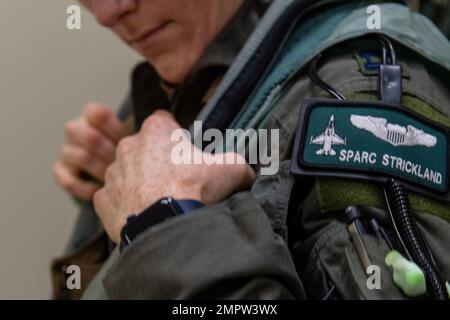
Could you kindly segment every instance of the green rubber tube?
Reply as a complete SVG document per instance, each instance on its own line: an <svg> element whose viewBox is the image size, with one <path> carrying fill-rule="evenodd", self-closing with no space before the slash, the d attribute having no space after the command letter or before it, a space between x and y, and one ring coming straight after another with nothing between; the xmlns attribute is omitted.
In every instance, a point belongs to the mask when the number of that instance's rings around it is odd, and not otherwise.
<svg viewBox="0 0 450 320"><path fill-rule="evenodd" d="M404 257L397 251L393 250L394 251L389 252L385 258L386 265L393 268L393 280L396 285L409 297L416 297L422 295L426 293L426 283L425 276L423 272L417 264L408 260Z"/></svg>

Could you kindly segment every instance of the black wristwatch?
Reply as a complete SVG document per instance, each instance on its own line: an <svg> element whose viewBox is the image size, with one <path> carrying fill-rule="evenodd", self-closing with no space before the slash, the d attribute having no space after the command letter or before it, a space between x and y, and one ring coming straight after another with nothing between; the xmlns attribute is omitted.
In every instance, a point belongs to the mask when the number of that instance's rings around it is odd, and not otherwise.
<svg viewBox="0 0 450 320"><path fill-rule="evenodd" d="M121 229L121 239L120 248L121 252L140 234L149 228L166 220L198 209L204 206L200 201L194 200L176 200L169 197L161 199L154 204L139 215L132 214L128 217L126 225Z"/></svg>

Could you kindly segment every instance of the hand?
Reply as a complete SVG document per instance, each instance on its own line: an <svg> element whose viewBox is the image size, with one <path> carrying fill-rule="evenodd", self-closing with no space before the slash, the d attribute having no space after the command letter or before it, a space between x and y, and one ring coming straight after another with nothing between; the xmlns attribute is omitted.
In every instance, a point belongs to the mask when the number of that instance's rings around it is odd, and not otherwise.
<svg viewBox="0 0 450 320"><path fill-rule="evenodd" d="M69 122L65 126L65 130L66 142L63 146L60 153L59 159L55 164L53 168L53 172L58 184L70 194L80 199L87 201L91 201L95 192L101 188L107 167L114 161L116 145L119 139L119 134L122 127L122 123L114 112L101 104L95 103L89 103L84 109L81 117L75 119ZM86 181L79 176L83 173L92 176L96 181Z"/></svg>
<svg viewBox="0 0 450 320"><path fill-rule="evenodd" d="M180 142L171 141L172 131L181 127L167 111L157 111L145 121L140 133L132 137L128 137L121 140L117 149L116 160L107 170L105 178L105 186L94 194L94 200L95 208L110 238L117 243L120 241L120 232L130 214L139 214L158 200L164 197L172 197L176 199L189 199L198 200L207 205L220 202L236 191L249 188L254 180L255 174L242 157L233 153L225 155L236 160L239 159L241 164L209 164L198 164L186 165L174 164L171 158L172 148ZM203 153L192 145L187 138L183 142L189 145L195 152ZM223 155L204 154L206 158L223 157Z"/></svg>

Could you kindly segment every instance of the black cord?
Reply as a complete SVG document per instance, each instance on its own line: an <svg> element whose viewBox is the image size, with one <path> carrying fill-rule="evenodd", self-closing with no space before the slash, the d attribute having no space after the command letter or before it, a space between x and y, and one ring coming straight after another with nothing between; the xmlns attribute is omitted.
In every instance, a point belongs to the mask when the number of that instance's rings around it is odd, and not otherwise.
<svg viewBox="0 0 450 320"><path fill-rule="evenodd" d="M391 41L385 36L381 34L377 34L373 36L375 37L375 39L379 41L382 46L383 54L383 64L389 64L396 65L397 63L397 56L396 51ZM387 58L387 57L387 53L389 53L389 62Z"/></svg>
<svg viewBox="0 0 450 320"><path fill-rule="evenodd" d="M346 99L344 95L322 80L319 76L317 72L317 65L319 61L322 57L322 55L319 55L311 62L309 70L309 76L312 81L321 88L325 91L339 100L344 100Z"/></svg>
<svg viewBox="0 0 450 320"><path fill-rule="evenodd" d="M412 217L409 198L402 185L397 181L390 179L385 187L385 193L387 202L393 221L396 231L401 239L405 240L403 244L408 254L417 265L419 265L424 272L426 278L428 291L431 297L436 300L448 300L448 296L446 290L444 282L435 267L431 262L424 248L424 244L421 236Z"/></svg>
<svg viewBox="0 0 450 320"><path fill-rule="evenodd" d="M389 215L392 223L392 225L402 248L404 252L403 252L407 257L410 261L413 261L411 254L409 252L408 248L403 240L402 236L399 229L398 229L394 215L393 209L390 204L388 191L385 187L383 190Z"/></svg>
<svg viewBox="0 0 450 320"><path fill-rule="evenodd" d="M308 74L312 82L334 97L339 100L346 100L345 96L340 92L324 81L319 77L317 70L317 66L319 62L322 58L322 54L320 54L311 62ZM395 49L391 41L385 36L381 34L374 34L374 38L379 41L382 47L382 56L383 64L389 63L394 65L397 64L397 57Z"/></svg>

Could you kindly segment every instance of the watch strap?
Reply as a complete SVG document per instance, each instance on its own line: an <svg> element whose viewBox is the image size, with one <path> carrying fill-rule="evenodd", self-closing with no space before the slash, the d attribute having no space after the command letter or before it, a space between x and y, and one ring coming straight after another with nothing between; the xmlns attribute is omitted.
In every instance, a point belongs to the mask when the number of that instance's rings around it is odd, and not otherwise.
<svg viewBox="0 0 450 320"><path fill-rule="evenodd" d="M168 197L159 200L154 204L138 215L133 214L128 217L126 225L121 229L121 237L120 250L122 251L127 246L139 235L151 227L171 218L196 210L204 206L200 201L194 200L178 200Z"/></svg>

